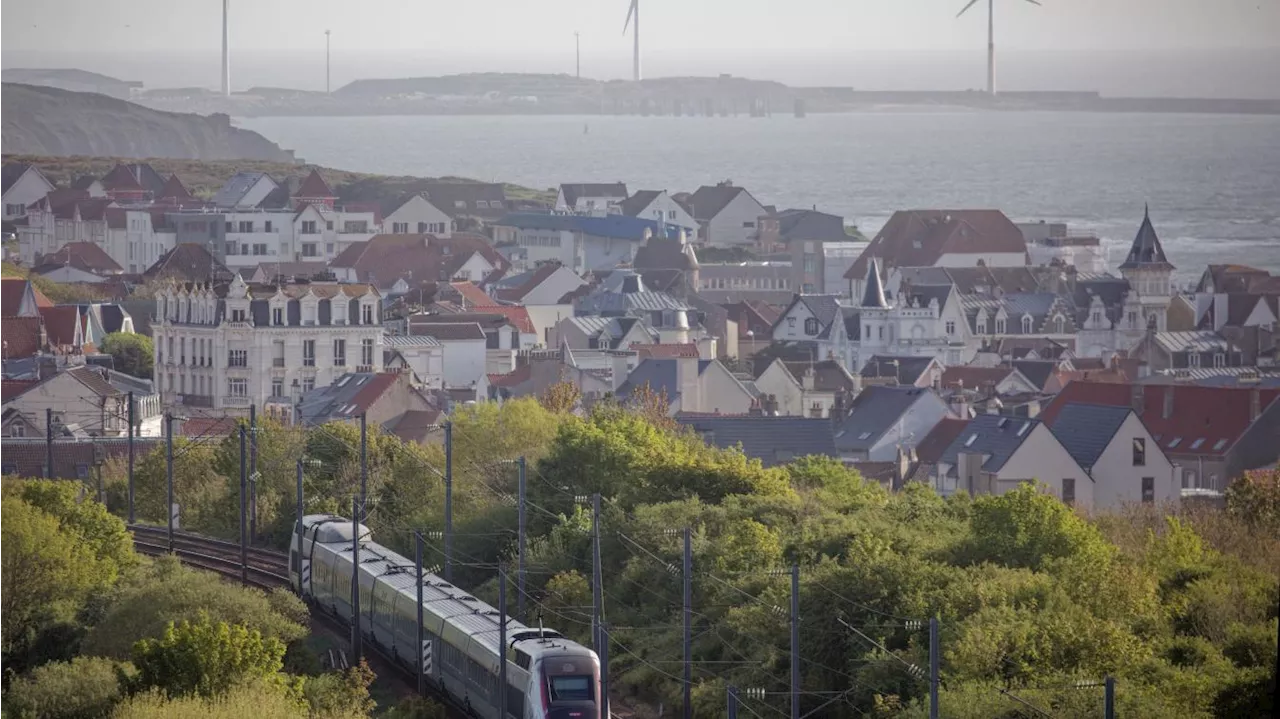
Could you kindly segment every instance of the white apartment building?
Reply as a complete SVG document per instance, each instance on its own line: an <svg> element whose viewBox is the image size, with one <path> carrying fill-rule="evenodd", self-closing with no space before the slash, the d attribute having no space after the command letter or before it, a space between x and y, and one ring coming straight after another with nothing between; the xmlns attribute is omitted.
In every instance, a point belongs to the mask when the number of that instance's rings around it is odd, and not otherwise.
<svg viewBox="0 0 1280 719"><path fill-rule="evenodd" d="M165 407L188 406L218 410L233 414L247 413L251 403L265 408L269 403L290 406L301 394L329 384L346 372L378 372L383 366L381 296L373 286L362 284L319 283L286 285L249 285L238 275L228 284L218 287L207 285L174 285L156 295L156 321L152 323L155 352L155 381Z"/></svg>
<svg viewBox="0 0 1280 719"><path fill-rule="evenodd" d="M30 266L35 264L40 256L56 252L70 242L90 242L100 247L127 273L142 273L175 245L176 234L163 212L142 208L116 206L110 199L87 199L58 207L38 206L28 211L27 225L18 227L20 257Z"/></svg>

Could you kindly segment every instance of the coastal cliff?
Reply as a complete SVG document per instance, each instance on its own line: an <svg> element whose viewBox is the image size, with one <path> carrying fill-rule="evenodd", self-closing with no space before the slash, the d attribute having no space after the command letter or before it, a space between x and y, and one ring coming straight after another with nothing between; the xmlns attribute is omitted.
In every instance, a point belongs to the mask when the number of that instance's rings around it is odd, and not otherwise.
<svg viewBox="0 0 1280 719"><path fill-rule="evenodd" d="M293 162L292 154L255 132L232 127L228 115L217 114L205 116L158 111L133 103L99 94L75 92L48 87L3 83L3 152L60 156L79 155L137 158L161 157L206 160L240 159Z"/></svg>

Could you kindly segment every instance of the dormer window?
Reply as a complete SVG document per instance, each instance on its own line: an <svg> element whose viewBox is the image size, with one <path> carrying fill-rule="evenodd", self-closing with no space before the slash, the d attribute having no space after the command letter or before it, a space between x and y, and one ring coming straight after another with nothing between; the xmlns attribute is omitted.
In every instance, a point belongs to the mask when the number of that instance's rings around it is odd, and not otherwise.
<svg viewBox="0 0 1280 719"><path fill-rule="evenodd" d="M284 325L284 308L280 307L272 308L272 324L276 326Z"/></svg>
<svg viewBox="0 0 1280 719"><path fill-rule="evenodd" d="M976 330L978 334L986 334L988 325L985 314L981 314L977 316L976 325Z"/></svg>
<svg viewBox="0 0 1280 719"><path fill-rule="evenodd" d="M373 311L373 305L367 303L362 305L362 324L369 325L374 324Z"/></svg>
<svg viewBox="0 0 1280 719"><path fill-rule="evenodd" d="M1007 330L1006 319L997 317L995 321L995 330L996 334L1005 334Z"/></svg>
<svg viewBox="0 0 1280 719"><path fill-rule="evenodd" d="M1030 334L1032 331L1032 318L1028 315L1024 315L1021 320L1022 330L1023 334Z"/></svg>
<svg viewBox="0 0 1280 719"><path fill-rule="evenodd" d="M245 310L241 309L232 309L231 312L231 318L233 322L246 322L246 314Z"/></svg>
<svg viewBox="0 0 1280 719"><path fill-rule="evenodd" d="M1055 319L1055 332L1058 334L1065 334L1065 319L1061 316L1056 316Z"/></svg>
<svg viewBox="0 0 1280 719"><path fill-rule="evenodd" d="M817 318L809 317L811 318L806 318L804 327L806 335L815 336L819 333L819 324Z"/></svg>

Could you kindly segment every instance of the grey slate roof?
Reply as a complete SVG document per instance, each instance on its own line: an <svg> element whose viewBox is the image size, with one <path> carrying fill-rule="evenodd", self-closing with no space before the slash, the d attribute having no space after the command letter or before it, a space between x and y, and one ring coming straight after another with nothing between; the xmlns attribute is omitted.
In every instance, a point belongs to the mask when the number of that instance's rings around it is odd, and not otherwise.
<svg viewBox="0 0 1280 719"><path fill-rule="evenodd" d="M241 200L244 196L266 173L251 171L241 171L230 177L214 196L213 201L214 205L221 208L231 208L239 206Z"/></svg>
<svg viewBox="0 0 1280 719"><path fill-rule="evenodd" d="M983 471L998 472L1039 424L1039 420L988 414L983 414L972 419L945 450L939 460L954 467L961 452L989 455L982 466Z"/></svg>
<svg viewBox="0 0 1280 719"><path fill-rule="evenodd" d="M602 197L622 199L626 198L628 194L625 183L563 183L560 187L565 197L566 204L572 208L575 204L580 197Z"/></svg>
<svg viewBox="0 0 1280 719"><path fill-rule="evenodd" d="M16 183L31 166L29 163L5 163L0 173L2 180L0 183L4 192L8 191L12 185Z"/></svg>
<svg viewBox="0 0 1280 719"><path fill-rule="evenodd" d="M899 385L912 385L919 381L920 377L935 360L931 357L873 355L863 367L860 373L862 377L870 379L895 376Z"/></svg>
<svg viewBox="0 0 1280 719"><path fill-rule="evenodd" d="M710 220L720 213L738 194L746 192L745 188L724 184L712 186L702 186L689 197L688 208L691 215L699 221L706 221Z"/></svg>
<svg viewBox="0 0 1280 719"><path fill-rule="evenodd" d="M707 443L723 448L739 446L748 458L760 460L766 467L784 464L796 458L809 455L838 456L832 433L832 421L827 419L788 416L782 417L756 416L706 417L677 415L677 421L700 435Z"/></svg>
<svg viewBox="0 0 1280 719"><path fill-rule="evenodd" d="M640 362L615 393L618 398L625 400L635 391L647 385L652 393L664 396L668 402L674 402L681 396L678 390L677 359L657 359L649 358ZM700 376L714 360L697 360L698 373Z"/></svg>
<svg viewBox="0 0 1280 719"><path fill-rule="evenodd" d="M885 295L884 288L880 273L878 260L873 258L869 263L862 302L860 306L864 308L885 309L889 308Z"/></svg>
<svg viewBox="0 0 1280 719"><path fill-rule="evenodd" d="M824 242L845 242L850 239L844 229L844 221L842 217L809 209L793 209L780 211L776 217L779 223L779 234L784 241L805 240Z"/></svg>
<svg viewBox="0 0 1280 719"><path fill-rule="evenodd" d="M484 340L486 336L479 323L422 323L412 325L412 331L418 336L427 336L446 341L455 340Z"/></svg>
<svg viewBox="0 0 1280 719"><path fill-rule="evenodd" d="M1168 260L1151 222L1148 207L1144 211L1144 217L1124 262L1120 265L1120 269L1152 268L1173 269L1172 264Z"/></svg>
<svg viewBox="0 0 1280 719"><path fill-rule="evenodd" d="M657 198L663 192L659 190L640 190L635 192L630 196L618 203L619 210L625 215L635 217Z"/></svg>
<svg viewBox="0 0 1280 719"><path fill-rule="evenodd" d="M1052 432L1082 468L1089 472L1101 454L1110 443L1132 410L1131 408L1090 404L1068 403L1063 406L1051 428Z"/></svg>
<svg viewBox="0 0 1280 719"><path fill-rule="evenodd" d="M1038 388L1043 390L1046 384L1058 366L1058 362L1051 360L1017 360L1012 362L1013 367L1023 374L1030 382Z"/></svg>
<svg viewBox="0 0 1280 719"><path fill-rule="evenodd" d="M856 397L851 406L849 415L840 422L835 434L836 445L842 451L868 451L913 405L932 390L909 387L872 386L867 388Z"/></svg>

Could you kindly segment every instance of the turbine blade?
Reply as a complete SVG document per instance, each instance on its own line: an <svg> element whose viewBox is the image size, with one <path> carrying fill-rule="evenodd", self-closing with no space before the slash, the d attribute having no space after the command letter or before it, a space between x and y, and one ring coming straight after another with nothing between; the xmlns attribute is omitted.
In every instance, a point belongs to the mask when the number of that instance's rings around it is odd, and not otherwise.
<svg viewBox="0 0 1280 719"><path fill-rule="evenodd" d="M629 6L628 12L624 23L623 34L625 35L631 19L636 10L636 5L638 0L632 0Z"/></svg>
<svg viewBox="0 0 1280 719"><path fill-rule="evenodd" d="M1042 6L1042 3L1037 0L1026 0L1026 2L1039 6Z"/></svg>
<svg viewBox="0 0 1280 719"><path fill-rule="evenodd" d="M964 14L966 11L976 4L978 0L970 0L964 7L961 11L958 12L956 16L957 18Z"/></svg>

